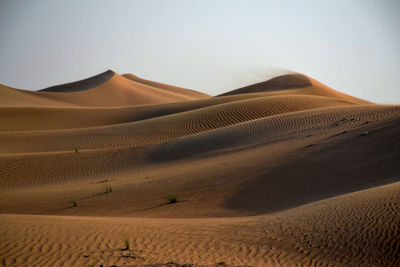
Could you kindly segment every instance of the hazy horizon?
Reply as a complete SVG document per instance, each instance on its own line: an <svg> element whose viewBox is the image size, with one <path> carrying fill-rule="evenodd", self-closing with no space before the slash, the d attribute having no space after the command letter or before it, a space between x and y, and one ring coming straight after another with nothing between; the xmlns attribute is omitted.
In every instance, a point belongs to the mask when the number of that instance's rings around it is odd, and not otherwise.
<svg viewBox="0 0 400 267"><path fill-rule="evenodd" d="M58 2L43 0L34 2L26 1L0 1L0 31L2 38L0 49L0 84L22 89L35 90L58 84L80 80L111 69L119 73L132 73L143 78L188 88L215 95L240 87L265 80L291 71L305 74L341 92L378 103L400 103L400 52L398 48L400 41L400 2L394 0L378 1L288 1L200 1L70 1Z"/></svg>

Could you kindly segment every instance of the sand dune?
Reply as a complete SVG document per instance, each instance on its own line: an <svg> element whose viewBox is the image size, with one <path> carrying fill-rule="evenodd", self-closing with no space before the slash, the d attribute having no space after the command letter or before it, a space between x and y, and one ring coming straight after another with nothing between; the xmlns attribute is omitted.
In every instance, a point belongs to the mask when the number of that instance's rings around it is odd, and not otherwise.
<svg viewBox="0 0 400 267"><path fill-rule="evenodd" d="M202 100L196 100L167 104L149 105L109 108L95 108L37 107L6 107L0 108L0 117L5 123L0 126L0 131L26 131L79 128L117 124L137 121L197 110L203 108L225 104L227 104L213 109L229 109L231 113L244 113L237 116L257 117L263 114L256 115L254 114L243 115L251 111L236 109L240 107L242 108L257 109L262 113L268 110L269 114L279 114L290 105L290 110L301 110L316 107L351 105L351 102L329 98L309 96L268 96L247 94L236 97L221 97Z"/></svg>
<svg viewBox="0 0 400 267"><path fill-rule="evenodd" d="M178 92L170 90L166 90L134 81L126 78L110 70L101 74L79 81L51 87L38 91L25 91L2 86L0 89L1 106L75 106L98 107L113 107L139 105L161 103L175 102L203 98L208 98L209 96L200 93L196 94L189 90L182 89Z"/></svg>
<svg viewBox="0 0 400 267"><path fill-rule="evenodd" d="M121 75L108 71L81 81L47 88L41 91L25 91L2 86L0 90L0 193L0 266L26 265L31 266L140 265L174 262L210 266L222 265L281 266L304 265L309 266L400 266L399 208L400 204L400 106L374 104L336 91L304 75L298 74L285 75L257 84L238 89L216 97L186 89L142 79L130 74ZM165 195L176 193L179 202L169 205ZM131 243L131 250L122 250L127 237ZM79 204L72 208L72 198ZM111 185L112 192L104 193Z"/></svg>
<svg viewBox="0 0 400 267"><path fill-rule="evenodd" d="M210 96L208 95L203 93L188 89L178 87L170 85L143 79L135 75L131 74L123 74L122 76L133 81L151 86L157 88L183 95L185 95L194 99L204 98L208 98Z"/></svg>
<svg viewBox="0 0 400 267"><path fill-rule="evenodd" d="M21 90L5 86L0 84L0 107L9 107L32 106L62 106L68 104L56 100L50 99L36 92L32 91Z"/></svg>
<svg viewBox="0 0 400 267"><path fill-rule="evenodd" d="M316 102L314 97L295 97L264 98L257 98L244 101L227 103L166 116L158 117L146 120L108 126L54 131L16 132L5 132L0 134L1 153L45 152L70 151L76 147L83 150L92 149L101 149L138 146L157 143L183 136L191 135L210 130L270 116L305 110L310 107L333 106L347 105L340 101L317 98ZM394 112L398 107L388 107L389 113ZM277 132L281 129L280 122L277 122ZM340 114L332 119L340 120ZM370 108L375 112L375 105ZM250 126L249 131L254 129ZM375 115L378 117L379 112Z"/></svg>
<svg viewBox="0 0 400 267"><path fill-rule="evenodd" d="M100 85L110 80L115 74L112 70L108 70L103 73L94 76L89 78L74 82L49 87L38 91L51 92L58 92L58 93L62 92L66 93L71 92L77 92L91 89Z"/></svg>
<svg viewBox="0 0 400 267"><path fill-rule="evenodd" d="M285 114L238 124L228 127L188 136L167 142L144 147L119 149L83 150L76 154L72 148L67 152L19 154L4 156L0 164L3 178L3 189L19 188L17 195L12 191L3 195L14 201L4 201L14 206L3 208L15 211L19 210L14 205L20 197L22 191L25 196L25 205L20 205L21 211L29 209L46 213L46 203L36 204L37 190L41 191L43 197L48 190L50 201L47 211L63 207L68 194L74 195L74 190L88 201L101 202L102 210L98 210L96 205L89 205L91 214L104 213L108 208L113 215L123 216L141 209L156 207L162 203L165 192L158 192L155 197L151 192L160 191L160 182L164 183L164 189L171 183L171 189L185 186L166 174L185 178L186 182L200 186L205 183L200 177L214 177L212 182L220 185L212 190L219 199L210 194L206 199L220 201L219 205L210 210L206 205L202 212L207 216L209 211L223 215L227 212L221 205L221 201L228 201L231 197L226 194L224 184L235 187L243 181L226 180L232 177L241 177L242 168L252 172L252 177L245 180L246 184L240 186L246 193L239 193L240 199L233 198L230 205L240 213L250 214L282 208L282 206L308 202L307 198L314 198L318 199L339 194L334 190L349 192L376 183L381 184L395 181L398 161L396 157L396 144L380 148L378 144L371 142L374 138L392 140L396 131L393 125L397 120L400 109L395 107L368 107L342 108L341 116L330 118L332 109L302 112L304 114ZM334 156L323 169L314 168L317 173L312 173L313 162L303 162L304 166L311 166L301 173L298 165L288 169L279 155L289 156L287 152L309 155L310 151L324 145L324 139L328 139L330 144L336 138L350 143L342 153L332 153L329 145L321 157ZM362 158L372 157L366 164L383 164L380 158L375 156L379 150L390 160L385 170L361 172L366 166L361 165L359 172L364 180L359 181L354 174L350 177L341 173L359 167L350 159L346 159L359 152ZM110 198L98 198L97 193L102 191L104 185L97 182L110 177L120 177L113 181L114 185L122 187L119 194L111 196L123 206L114 211L115 202L102 203ZM263 178L268 168L262 163L266 161L272 163L274 157L279 160L279 165L284 167L274 169L272 182ZM195 199L203 194L191 187L181 191ZM181 210L180 216L199 216L199 209ZM334 163L337 157L341 157L343 162L337 174ZM284 193L292 190L298 194L291 202ZM320 186L318 180L331 165L333 166ZM63 195L53 187L60 183L64 183ZM214 169L223 169L217 179L215 174L207 172ZM349 122L337 125L341 117L349 117ZM298 173L303 180L295 181L289 180ZM335 190L335 180L340 176L343 180ZM135 203L124 208L123 202L128 200ZM270 188L274 188L274 194L262 194ZM380 177L379 173L387 173L394 176ZM146 181L145 176L153 176L157 183L152 179ZM299 183L306 187L298 193ZM289 174L287 182L281 172ZM178 165L182 170L169 170ZM133 182L135 189L126 190ZM197 175L191 174L197 167L201 169L196 171ZM358 136L368 130L369 135ZM208 171L201 175L203 167ZM316 191L309 194L314 185ZM144 189L139 185L145 181ZM320 188L327 183L326 190ZM251 182L256 178L260 180L255 183ZM84 214L90 212L81 208ZM390 130L390 135L386 134L386 129ZM65 186L71 187L69 193ZM359 147L365 147L360 153ZM252 157L261 157L261 161ZM139 191L131 196L132 191ZM245 205L243 210L239 203ZM297 159L294 163L303 161ZM83 187L85 190L75 190ZM380 136L375 137L376 131ZM336 147L344 146L340 143ZM44 186L36 188L32 186Z"/></svg>
<svg viewBox="0 0 400 267"><path fill-rule="evenodd" d="M240 94L256 93L263 92L268 93L272 95L312 95L330 97L340 99L351 102L357 104L366 104L370 103L370 102L351 96L342 93L334 90L319 82L311 78L301 74L289 74L287 75L279 76L275 78L259 83L251 85L228 92L220 95L221 96Z"/></svg>
<svg viewBox="0 0 400 267"><path fill-rule="evenodd" d="M252 93L270 91L277 91L298 88L303 88L312 86L312 82L305 75L299 74L289 74L285 75L279 76L266 81L254 84L237 89L221 94L220 96L239 94L248 93Z"/></svg>

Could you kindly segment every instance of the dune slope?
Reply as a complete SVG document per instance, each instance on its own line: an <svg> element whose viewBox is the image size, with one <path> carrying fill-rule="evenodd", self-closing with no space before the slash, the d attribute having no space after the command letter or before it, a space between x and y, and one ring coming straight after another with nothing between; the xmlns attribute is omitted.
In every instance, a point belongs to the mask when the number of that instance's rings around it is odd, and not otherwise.
<svg viewBox="0 0 400 267"><path fill-rule="evenodd" d="M194 99L206 98L210 97L206 94L192 90L174 86L166 84L143 79L135 75L131 74L123 74L122 76L133 81L140 83L145 84L149 86L175 93L184 95L190 97Z"/></svg>
<svg viewBox="0 0 400 267"><path fill-rule="evenodd" d="M370 103L370 102L351 96L342 93L334 90L323 84L307 76L300 74L289 74L287 75L279 76L275 78L262 82L237 89L228 92L218 96L223 96L240 94L257 93L262 92L267 93L271 95L313 95L330 97L345 100L357 104L366 104Z"/></svg>
<svg viewBox="0 0 400 267"><path fill-rule="evenodd" d="M51 92L75 92L87 90L93 88L102 84L106 82L112 78L115 74L112 70L108 70L103 73L94 76L89 78L74 82L49 87L38 91Z"/></svg>
<svg viewBox="0 0 400 267"><path fill-rule="evenodd" d="M176 102L196 99L207 98L210 96L199 93L188 94L189 90L181 89L180 91L166 90L128 79L110 70L80 81L55 86L36 91L28 91L10 88L5 86L0 87L1 106L73 106L96 107L113 107L165 103Z"/></svg>
<svg viewBox="0 0 400 267"><path fill-rule="evenodd" d="M248 93L252 93L270 91L276 91L297 88L303 88L311 86L312 82L304 75L300 74L289 74L285 75L279 76L266 81L254 84L237 89L221 94L220 96L239 94Z"/></svg>

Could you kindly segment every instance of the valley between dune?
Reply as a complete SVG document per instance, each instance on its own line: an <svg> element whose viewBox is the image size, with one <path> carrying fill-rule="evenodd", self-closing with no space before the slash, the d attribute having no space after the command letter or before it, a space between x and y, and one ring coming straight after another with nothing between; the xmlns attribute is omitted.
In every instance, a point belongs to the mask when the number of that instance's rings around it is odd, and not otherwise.
<svg viewBox="0 0 400 267"><path fill-rule="evenodd" d="M289 74L214 96L191 90L143 79L131 74L120 75L110 70L84 80L33 91L0 86L0 266L179 266L185 264L196 266L400 266L400 106L376 104L341 93L305 75Z"/></svg>

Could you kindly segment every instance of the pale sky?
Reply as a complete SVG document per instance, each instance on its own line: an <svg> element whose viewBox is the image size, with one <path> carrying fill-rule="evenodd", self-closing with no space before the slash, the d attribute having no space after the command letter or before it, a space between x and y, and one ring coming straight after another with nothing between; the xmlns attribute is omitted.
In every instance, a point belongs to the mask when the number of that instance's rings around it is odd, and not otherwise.
<svg viewBox="0 0 400 267"><path fill-rule="evenodd" d="M394 0L283 0L277 1L191 0L134 1L68 0L64 1L44 0L27 1L21 0L0 0L0 83L12 87L33 90L89 77L110 69L120 73L132 73L143 78L193 89L215 95L240 87L265 80L288 71L304 73L339 91L374 102L400 104L400 0Z"/></svg>

